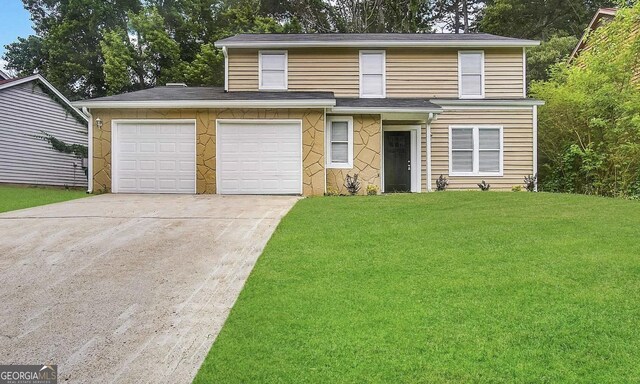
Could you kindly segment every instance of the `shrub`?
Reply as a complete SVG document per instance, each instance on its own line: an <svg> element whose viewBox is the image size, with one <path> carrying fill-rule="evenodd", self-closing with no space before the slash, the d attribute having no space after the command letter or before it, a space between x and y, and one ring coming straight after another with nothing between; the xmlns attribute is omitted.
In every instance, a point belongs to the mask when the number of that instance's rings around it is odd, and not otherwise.
<svg viewBox="0 0 640 384"><path fill-rule="evenodd" d="M330 187L328 187L326 192L325 195L326 196L339 196L339 192L336 188Z"/></svg>
<svg viewBox="0 0 640 384"><path fill-rule="evenodd" d="M436 187L437 191L445 191L449 183L448 179L441 174L437 180L436 181Z"/></svg>
<svg viewBox="0 0 640 384"><path fill-rule="evenodd" d="M478 184L477 184L481 191L489 191L490 187L490 184L486 183L485 180L482 180L482 182Z"/></svg>
<svg viewBox="0 0 640 384"><path fill-rule="evenodd" d="M346 187L348 191L351 195L355 195L359 192L361 188L360 183L358 180L358 174L354 174L354 176L347 174L346 179L344 186Z"/></svg>
<svg viewBox="0 0 640 384"><path fill-rule="evenodd" d="M511 190L513 191L511 192L521 192L523 188L521 185L517 185L513 186Z"/></svg>
<svg viewBox="0 0 640 384"><path fill-rule="evenodd" d="M368 185L367 186L367 195L377 195L378 193L378 188L376 185L370 184Z"/></svg>
<svg viewBox="0 0 640 384"><path fill-rule="evenodd" d="M524 181L525 185L524 186L526 190L530 192L534 192L536 188L537 177L537 173L536 175L528 175L524 177Z"/></svg>

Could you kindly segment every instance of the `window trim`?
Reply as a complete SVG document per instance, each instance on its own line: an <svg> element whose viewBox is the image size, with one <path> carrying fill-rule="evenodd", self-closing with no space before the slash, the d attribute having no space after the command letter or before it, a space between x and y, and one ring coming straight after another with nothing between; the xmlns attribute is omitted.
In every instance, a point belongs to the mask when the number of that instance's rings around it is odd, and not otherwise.
<svg viewBox="0 0 640 384"><path fill-rule="evenodd" d="M360 50L359 53L359 98L386 98L386 50ZM363 73L362 58L363 54L382 54L382 93L380 96L376 95L363 95Z"/></svg>
<svg viewBox="0 0 640 384"><path fill-rule="evenodd" d="M353 117L349 116L327 116L326 135L326 169L353 169L353 152L354 142L353 121ZM331 149L332 141L332 122L347 122L348 130L348 155L346 163L334 163L332 157L332 147Z"/></svg>
<svg viewBox="0 0 640 384"><path fill-rule="evenodd" d="M485 176L502 177L504 169L504 131L503 126L499 125L450 125L448 133L449 149L449 154L448 165L449 176L460 176L464 177L471 176ZM473 129L473 172L454 172L453 169L452 155L453 151L452 144L452 131L455 129ZM499 129L500 146L499 151L499 172L479 172L479 155L480 151L479 146L479 131L482 129Z"/></svg>
<svg viewBox="0 0 640 384"><path fill-rule="evenodd" d="M260 91L277 91L288 90L288 50L259 50L258 53L258 87ZM263 54L271 55L280 54L284 54L284 87L266 87L262 85L262 76L263 78L262 69L262 58Z"/></svg>
<svg viewBox="0 0 640 384"><path fill-rule="evenodd" d="M461 99L485 99L485 52L480 50L462 50L458 52L458 97ZM466 54L481 54L481 95L464 95L462 92L462 58L460 58Z"/></svg>

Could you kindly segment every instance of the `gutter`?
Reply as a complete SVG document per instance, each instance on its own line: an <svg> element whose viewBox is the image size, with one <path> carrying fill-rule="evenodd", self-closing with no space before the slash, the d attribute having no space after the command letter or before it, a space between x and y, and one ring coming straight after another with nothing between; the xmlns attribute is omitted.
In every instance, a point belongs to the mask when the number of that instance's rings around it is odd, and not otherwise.
<svg viewBox="0 0 640 384"><path fill-rule="evenodd" d="M301 41L279 42L275 41L267 42L258 42L254 41L238 42L228 41L221 44L215 43L215 47L238 48L278 49L287 48L330 47L347 47L370 48L411 47L438 47L461 48L473 47L478 48L509 47L515 48L530 47L541 45L539 41L527 40L504 41L502 40L478 40L476 41L372 41Z"/></svg>
<svg viewBox="0 0 640 384"><path fill-rule="evenodd" d="M382 107L333 107L330 112L337 113L369 114L392 113L423 113L431 115L441 113L443 109L439 108L404 108Z"/></svg>
<svg viewBox="0 0 640 384"><path fill-rule="evenodd" d="M442 106L443 108L450 107L464 106L469 107L469 106L482 107L524 107L541 106L545 104L545 102L541 100L528 99L518 100L495 100L479 99L461 100L431 99L430 102Z"/></svg>
<svg viewBox="0 0 640 384"><path fill-rule="evenodd" d="M335 99L312 99L290 100L275 99L273 100L181 100L169 101L165 100L161 101L95 101L87 100L73 103L74 106L86 108L120 108L124 109L147 108L174 109L217 108L318 108L327 108L334 107L336 103Z"/></svg>

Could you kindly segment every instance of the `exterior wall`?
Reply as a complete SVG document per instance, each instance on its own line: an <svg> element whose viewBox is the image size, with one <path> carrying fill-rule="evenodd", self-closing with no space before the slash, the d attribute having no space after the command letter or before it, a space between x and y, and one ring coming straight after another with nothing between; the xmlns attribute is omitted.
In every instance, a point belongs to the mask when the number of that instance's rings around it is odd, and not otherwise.
<svg viewBox="0 0 640 384"><path fill-rule="evenodd" d="M216 193L216 119L302 119L303 141L303 195L322 195L325 189L324 160L324 110L320 109L175 109L171 110L157 109L120 109L102 110L97 109L91 111L94 119L100 118L104 124L101 129L94 125L93 152L94 192L109 192L111 188L111 130L112 120L119 119L196 119L196 193Z"/></svg>
<svg viewBox="0 0 640 384"><path fill-rule="evenodd" d="M435 181L442 174L449 178L448 189L455 190L478 189L476 184L484 180L491 185L491 190L509 190L515 185L523 185L524 176L533 174L533 113L532 108L510 109L509 108L492 110L464 109L458 110L446 110L438 116L437 120L431 123L431 135L432 146L431 161L432 165L431 186L435 191ZM502 177L471 176L459 177L449 177L449 126L458 124L499 125L503 127L503 149L504 153ZM423 130L423 165L425 164L426 154L426 130ZM422 166L423 190L426 190L426 167Z"/></svg>
<svg viewBox="0 0 640 384"><path fill-rule="evenodd" d="M398 49L386 49L386 63L387 97L458 98L458 49L440 49L426 48ZM343 48L303 49L288 49L288 85L290 91L333 91L337 97L359 97L359 50ZM523 57L521 48L485 49L485 97L490 98L522 98L524 86L522 64ZM258 91L258 49L230 49L229 54L229 91Z"/></svg>
<svg viewBox="0 0 640 384"><path fill-rule="evenodd" d="M47 133L69 144L87 145L88 140L86 123L82 122L46 93L33 81L0 90L0 151L0 182L5 183L78 186L87 186L87 179L82 168L82 161L71 154L65 154L51 148L49 143L36 137Z"/></svg>
<svg viewBox="0 0 640 384"><path fill-rule="evenodd" d="M341 194L346 194L348 193L344 185L347 174L358 174L361 185L360 194L366 194L367 185L371 184L377 186L379 192L381 188L381 143L381 119L380 115L353 115L354 156L352 169L327 169L327 190L334 190Z"/></svg>

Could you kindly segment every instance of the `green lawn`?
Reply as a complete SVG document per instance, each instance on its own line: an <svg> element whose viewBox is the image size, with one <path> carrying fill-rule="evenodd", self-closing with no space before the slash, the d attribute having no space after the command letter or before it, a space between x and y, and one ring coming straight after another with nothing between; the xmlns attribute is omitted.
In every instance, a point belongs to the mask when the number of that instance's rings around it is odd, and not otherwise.
<svg viewBox="0 0 640 384"><path fill-rule="evenodd" d="M43 205L75 199L87 196L86 192L81 190L67 190L62 188L44 187L0 186L0 213L20 209Z"/></svg>
<svg viewBox="0 0 640 384"><path fill-rule="evenodd" d="M219 336L195 379L195 383L302 383L366 382L483 383L620 383L640 381L640 202L572 195L520 193L447 192L415 195L311 198L300 201L282 221L259 260Z"/></svg>

